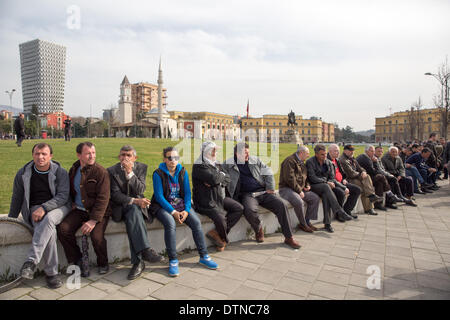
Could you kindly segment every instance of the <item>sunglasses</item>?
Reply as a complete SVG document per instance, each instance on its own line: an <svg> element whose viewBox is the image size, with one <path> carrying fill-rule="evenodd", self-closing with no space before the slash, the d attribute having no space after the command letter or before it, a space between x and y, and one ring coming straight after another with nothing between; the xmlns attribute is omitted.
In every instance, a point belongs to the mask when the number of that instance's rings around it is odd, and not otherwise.
<svg viewBox="0 0 450 320"><path fill-rule="evenodd" d="M165 157L170 161L178 161L180 157L178 156L168 156L170 157Z"/></svg>

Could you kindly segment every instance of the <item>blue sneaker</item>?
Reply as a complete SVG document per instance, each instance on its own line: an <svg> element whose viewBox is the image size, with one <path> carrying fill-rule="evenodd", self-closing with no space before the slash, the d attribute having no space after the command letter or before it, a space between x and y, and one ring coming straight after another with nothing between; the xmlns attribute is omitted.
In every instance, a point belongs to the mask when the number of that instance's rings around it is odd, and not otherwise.
<svg viewBox="0 0 450 320"><path fill-rule="evenodd" d="M169 276L174 277L175 277L179 275L179 269L178 267L179 263L177 259L174 259L169 261Z"/></svg>
<svg viewBox="0 0 450 320"><path fill-rule="evenodd" d="M206 256L201 257L199 261L199 265L200 264L208 268L208 269L212 269L215 270L219 268L217 263L214 262L209 255L204 255Z"/></svg>

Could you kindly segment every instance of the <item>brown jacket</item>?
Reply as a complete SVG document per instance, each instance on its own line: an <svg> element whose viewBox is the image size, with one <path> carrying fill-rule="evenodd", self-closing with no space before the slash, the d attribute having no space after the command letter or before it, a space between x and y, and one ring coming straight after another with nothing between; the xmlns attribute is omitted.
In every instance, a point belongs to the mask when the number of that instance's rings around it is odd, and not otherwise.
<svg viewBox="0 0 450 320"><path fill-rule="evenodd" d="M349 179L357 179L361 180L361 174L362 172L366 172L360 165L354 157L350 158L344 153L339 157L339 162L348 180Z"/></svg>
<svg viewBox="0 0 450 320"><path fill-rule="evenodd" d="M280 177L279 184L279 188L290 188L296 192L296 193L300 193L305 188L309 186L309 184L307 181L307 170L306 166L304 162L300 161L295 153L289 156L282 162L281 167Z"/></svg>
<svg viewBox="0 0 450 320"><path fill-rule="evenodd" d="M109 206L110 192L110 179L107 170L97 163L87 166L81 169L81 180L80 185L82 202L89 215L90 219L101 222L104 216L106 217L110 215L111 210ZM77 170L80 166L80 161L78 160L73 165L69 172L70 182L70 193L73 204L75 200L74 178Z"/></svg>

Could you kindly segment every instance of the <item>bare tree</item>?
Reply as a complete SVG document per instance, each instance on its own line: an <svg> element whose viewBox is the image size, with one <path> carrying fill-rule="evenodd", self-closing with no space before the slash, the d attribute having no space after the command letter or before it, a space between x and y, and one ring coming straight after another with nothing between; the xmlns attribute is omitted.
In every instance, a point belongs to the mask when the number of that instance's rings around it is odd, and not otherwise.
<svg viewBox="0 0 450 320"><path fill-rule="evenodd" d="M447 138L448 126L450 121L449 106L449 98L450 90L449 86L450 70L447 59L439 66L437 74L429 73L425 73L425 75L431 75L437 79L441 85L441 93L433 97L434 105L440 109L441 133L443 137Z"/></svg>

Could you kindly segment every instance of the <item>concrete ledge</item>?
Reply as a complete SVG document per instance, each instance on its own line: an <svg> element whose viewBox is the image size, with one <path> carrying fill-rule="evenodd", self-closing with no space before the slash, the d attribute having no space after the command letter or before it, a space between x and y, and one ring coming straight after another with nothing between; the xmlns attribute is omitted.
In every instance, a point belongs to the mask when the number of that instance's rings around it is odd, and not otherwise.
<svg viewBox="0 0 450 320"><path fill-rule="evenodd" d="M0 275L5 273L8 267L10 267L10 272L17 273L25 260L31 243L32 238L29 232L24 228L20 226L8 225L6 228L0 224ZM105 235L108 245L108 258L111 263L119 259L125 259L130 257L129 244L124 222L118 223L110 220L106 230ZM151 247L161 254L165 249L163 225L155 218L152 224L147 224L148 235ZM176 235L177 241L177 251L196 248L190 228L184 225L178 225ZM233 242L248 239L250 234L253 233L246 219L243 216L230 232L229 237L230 241ZM271 234L277 232L280 227L276 216L266 209L260 207L261 220L265 228L265 234ZM294 228L298 225L298 220L295 214L294 209L288 202L283 199L288 209L291 226ZM214 228L212 220L205 216L200 215L204 234ZM59 262L61 267L67 266L67 262L61 245L58 241ZM322 223L323 219L323 208L321 200L318 213L318 220L311 223ZM91 244L89 250L90 261L95 264L96 262L96 256ZM353 212L358 213L364 212L360 198ZM206 237L206 242L209 247L213 244ZM79 230L77 234L78 239L82 238ZM38 269L43 269L42 264Z"/></svg>

